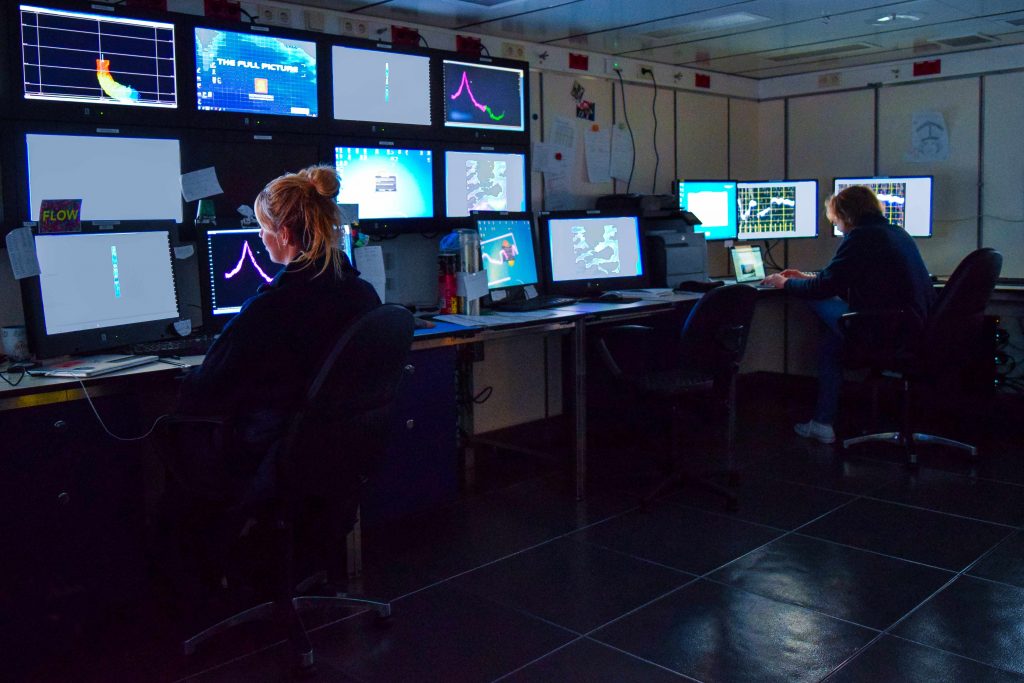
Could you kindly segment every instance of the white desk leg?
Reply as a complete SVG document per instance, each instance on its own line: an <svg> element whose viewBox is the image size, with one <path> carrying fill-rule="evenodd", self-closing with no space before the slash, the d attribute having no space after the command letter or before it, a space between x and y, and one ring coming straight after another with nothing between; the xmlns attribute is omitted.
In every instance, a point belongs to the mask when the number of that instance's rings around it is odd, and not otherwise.
<svg viewBox="0 0 1024 683"><path fill-rule="evenodd" d="M574 345L574 359L575 369L574 392L576 468L576 496L578 501L582 501L585 497L586 477L587 473L586 462L587 447L586 384L586 325L582 318L575 322L573 335Z"/></svg>

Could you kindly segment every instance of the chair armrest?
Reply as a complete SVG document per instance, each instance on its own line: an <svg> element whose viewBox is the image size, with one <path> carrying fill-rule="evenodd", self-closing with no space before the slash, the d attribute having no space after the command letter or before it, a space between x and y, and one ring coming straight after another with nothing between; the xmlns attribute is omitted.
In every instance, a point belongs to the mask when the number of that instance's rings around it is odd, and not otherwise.
<svg viewBox="0 0 1024 683"><path fill-rule="evenodd" d="M923 323L917 315L904 309L889 309L887 310L864 311L844 314L838 321L844 340L844 354L846 361L855 365L882 366L905 358L912 354L920 340Z"/></svg>

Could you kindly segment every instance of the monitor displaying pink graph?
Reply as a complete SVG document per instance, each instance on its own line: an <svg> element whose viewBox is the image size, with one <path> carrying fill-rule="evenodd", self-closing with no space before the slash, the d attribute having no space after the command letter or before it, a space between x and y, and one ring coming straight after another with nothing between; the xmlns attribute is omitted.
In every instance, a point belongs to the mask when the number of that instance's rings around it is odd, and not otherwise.
<svg viewBox="0 0 1024 683"><path fill-rule="evenodd" d="M524 70L517 68L443 60L445 123L446 127L486 129L521 132L525 130L524 101Z"/></svg>
<svg viewBox="0 0 1024 683"><path fill-rule="evenodd" d="M245 301L255 295L259 286L270 282L282 266L273 263L259 236L259 228L245 229L210 230L206 233L210 304L211 313L215 316L231 315L238 312Z"/></svg>

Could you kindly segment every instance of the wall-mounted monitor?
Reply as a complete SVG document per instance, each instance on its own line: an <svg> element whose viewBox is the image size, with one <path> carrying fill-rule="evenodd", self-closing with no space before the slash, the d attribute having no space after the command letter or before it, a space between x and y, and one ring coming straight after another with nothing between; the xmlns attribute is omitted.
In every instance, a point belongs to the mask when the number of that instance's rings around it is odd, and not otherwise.
<svg viewBox="0 0 1024 683"><path fill-rule="evenodd" d="M738 228L738 238L742 240L801 238L818 236L819 209L816 180L788 180L778 181L737 182Z"/></svg>
<svg viewBox="0 0 1024 683"><path fill-rule="evenodd" d="M471 211L526 211L527 204L526 157L523 153L483 151L445 151L445 181L446 215L450 217L468 216Z"/></svg>
<svg viewBox="0 0 1024 683"><path fill-rule="evenodd" d="M523 212L499 214L485 214L476 216L476 226L480 236L482 264L487 274L488 288L492 290L538 284L538 268L534 248L532 224L532 214Z"/></svg>
<svg viewBox="0 0 1024 683"><path fill-rule="evenodd" d="M41 357L91 351L169 336L171 323L179 317L172 262L169 230L164 229L100 232L91 232L36 235L34 240L41 275L23 281L26 317L34 352Z"/></svg>
<svg viewBox="0 0 1024 683"><path fill-rule="evenodd" d="M317 117L318 110L316 43L311 41L260 34L197 27L194 32L197 104L199 111L211 111L304 117Z"/></svg>
<svg viewBox="0 0 1024 683"><path fill-rule="evenodd" d="M554 293L572 295L584 295L610 289L642 287L645 283L639 220L636 216L604 214L598 211L582 212L544 212L540 214L541 240L549 289Z"/></svg>
<svg viewBox="0 0 1024 683"><path fill-rule="evenodd" d="M100 105L116 105L140 107L177 108L174 27L172 23L22 5L19 9L24 97L29 100L58 101Z"/></svg>
<svg viewBox="0 0 1024 683"><path fill-rule="evenodd" d="M520 132L525 130L524 84L525 71L521 68L448 60L443 60L444 103L444 123L445 127Z"/></svg>
<svg viewBox="0 0 1024 683"><path fill-rule="evenodd" d="M27 133L25 137L27 160L28 199L31 220L38 221L42 199L82 199L81 218L87 221L170 220L181 223L183 211L180 180L181 166L179 143L178 139L131 137L112 135L72 135Z"/></svg>
<svg viewBox="0 0 1024 683"><path fill-rule="evenodd" d="M707 241L733 239L737 238L737 183L733 180L680 180L676 182L680 210L692 212L702 223L694 227L694 232L703 232Z"/></svg>
<svg viewBox="0 0 1024 683"><path fill-rule="evenodd" d="M344 204L358 204L360 222L370 219L430 218L434 216L433 197L433 152L428 149L406 149L389 146L370 147L335 147L335 162L341 185L338 202Z"/></svg>
<svg viewBox="0 0 1024 683"><path fill-rule="evenodd" d="M834 194L851 185L862 185L868 187L874 192L881 202L886 219L891 223L905 229L908 234L915 237L930 237L932 233L933 178L929 176L892 176L888 177L834 178ZM841 235L838 229L834 229L834 235Z"/></svg>
<svg viewBox="0 0 1024 683"><path fill-rule="evenodd" d="M332 69L333 117L342 120L425 126L431 126L430 57L423 55L406 54L336 45L331 48Z"/></svg>

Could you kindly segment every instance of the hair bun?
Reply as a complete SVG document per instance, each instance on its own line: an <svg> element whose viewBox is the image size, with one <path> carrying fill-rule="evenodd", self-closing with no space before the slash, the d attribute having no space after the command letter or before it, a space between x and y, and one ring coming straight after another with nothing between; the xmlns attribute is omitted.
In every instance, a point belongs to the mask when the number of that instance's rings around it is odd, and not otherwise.
<svg viewBox="0 0 1024 683"><path fill-rule="evenodd" d="M306 168L306 174L310 183L321 196L332 198L336 198L340 189L340 182L336 172L332 167L323 165Z"/></svg>

